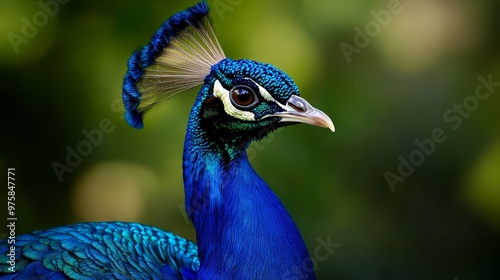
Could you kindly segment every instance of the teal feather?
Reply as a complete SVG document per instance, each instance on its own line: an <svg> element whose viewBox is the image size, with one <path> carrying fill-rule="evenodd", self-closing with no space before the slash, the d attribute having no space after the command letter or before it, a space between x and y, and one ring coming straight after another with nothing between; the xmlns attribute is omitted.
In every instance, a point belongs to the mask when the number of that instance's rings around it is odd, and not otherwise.
<svg viewBox="0 0 500 280"><path fill-rule="evenodd" d="M201 85L189 118L183 153L183 170L186 211L196 230L197 244L168 232L136 223L108 222L75 224L21 235L16 238L14 273L9 264L9 239L0 240L0 279L221 279L317 279L310 256L299 231L283 204L251 166L245 150L251 142L260 140L277 129L299 123L304 123L335 129L330 118L300 97L298 87L288 75L272 65L244 59L236 60L226 58L214 34L208 18L208 5L202 2L173 16L162 24L148 45L134 52L130 59L123 86L123 99L126 110L126 120L135 128L142 128L144 114L154 106L178 92Z"/></svg>

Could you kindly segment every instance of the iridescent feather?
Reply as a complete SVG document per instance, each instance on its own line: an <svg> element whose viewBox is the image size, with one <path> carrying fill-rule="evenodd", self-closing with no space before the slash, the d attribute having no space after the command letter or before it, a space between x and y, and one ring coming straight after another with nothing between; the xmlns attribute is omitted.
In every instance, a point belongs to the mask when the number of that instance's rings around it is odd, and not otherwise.
<svg viewBox="0 0 500 280"><path fill-rule="evenodd" d="M163 23L148 45L134 52L130 59L123 86L123 99L126 110L126 119L135 128L143 128L143 115L154 106L175 94L197 86L202 85L191 111L188 123L183 156L183 170L186 211L196 230L197 245L181 237L145 225L118 222L82 223L16 236L14 273L9 264L10 240L0 240L0 279L218 279L222 280L283 279L316 279L315 272L308 251L297 227L283 205L270 188L254 171L247 157L246 148L253 141L258 141L276 129L298 123L305 123L335 129L329 117L299 96L299 89L288 75L272 65L249 60L233 60L225 57L208 19L208 7L206 2L201 2L183 12L179 12Z"/></svg>
<svg viewBox="0 0 500 280"><path fill-rule="evenodd" d="M123 97L127 111L126 116L127 121L134 127L143 128L142 118L146 111L165 100L178 93L203 84L205 77L211 72L211 67L226 57L216 37L208 16L208 7L205 1L195 6L175 15L163 23L148 45L136 51L129 61L129 71L125 77Z"/></svg>
<svg viewBox="0 0 500 280"><path fill-rule="evenodd" d="M198 270L199 264L197 253L197 245L171 233L165 232L152 227L134 223L109 222L100 223L85 223L70 225L23 235L17 236L14 243L9 245L8 239L0 240L0 279L128 279L183 279L182 273L188 274ZM14 247L15 267L10 267L10 246Z"/></svg>

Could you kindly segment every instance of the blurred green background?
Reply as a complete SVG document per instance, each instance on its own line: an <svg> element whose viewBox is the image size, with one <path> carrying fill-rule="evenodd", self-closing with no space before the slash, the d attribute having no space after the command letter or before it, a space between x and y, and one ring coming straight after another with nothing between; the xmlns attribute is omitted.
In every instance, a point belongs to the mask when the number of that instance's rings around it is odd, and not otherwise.
<svg viewBox="0 0 500 280"><path fill-rule="evenodd" d="M474 95L480 83L478 76L500 82L500 3L492 0L464 1L440 0L400 1L338 0L208 0L218 37L228 57L253 59L274 64L294 78L308 102L330 115L338 132L301 125L280 131L251 147L253 165L280 197L297 223L311 252L319 245L318 238L341 244L326 260L316 262L319 279L498 279L500 242L500 86L490 86L490 95L482 101ZM134 49L147 43L160 24L172 14L193 5L196 1L72 1L52 7L52 16L37 1L1 0L0 5L0 70L3 124L0 151L0 166L5 174L8 167L16 167L17 234L81 221L120 220L145 223L194 239L194 229L186 221L182 209L183 198L181 160L186 121L197 90L181 94L155 109L145 118L145 130L134 130L123 121L121 99L121 86L128 58ZM441 129L447 139L425 155L414 142L430 140L434 129ZM83 146L87 138L83 132L95 133L101 122L107 123L108 131L96 145ZM66 161L68 149L79 150L89 154L73 160L73 168ZM68 166L60 181L54 170L54 162ZM417 162L403 171L412 175L399 173L400 160ZM353 51L347 58L340 44ZM7 191L4 187L0 198L6 202ZM480 92L485 96L489 91L484 86ZM391 171L392 184L386 179Z"/></svg>

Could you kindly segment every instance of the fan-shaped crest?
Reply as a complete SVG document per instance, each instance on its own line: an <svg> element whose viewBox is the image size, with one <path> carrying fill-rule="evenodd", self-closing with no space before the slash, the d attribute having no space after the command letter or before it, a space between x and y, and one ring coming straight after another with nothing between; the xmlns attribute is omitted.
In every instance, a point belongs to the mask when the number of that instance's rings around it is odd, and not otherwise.
<svg viewBox="0 0 500 280"><path fill-rule="evenodd" d="M166 99L178 93L202 84L205 78L210 72L212 66L225 58L224 53L216 37L208 17L208 7L206 2L201 2L186 10L176 14L163 23L148 45L135 51L129 60L128 71L125 77L123 88L123 99L126 110L126 118L130 125L136 128L143 128L143 116L146 111Z"/></svg>

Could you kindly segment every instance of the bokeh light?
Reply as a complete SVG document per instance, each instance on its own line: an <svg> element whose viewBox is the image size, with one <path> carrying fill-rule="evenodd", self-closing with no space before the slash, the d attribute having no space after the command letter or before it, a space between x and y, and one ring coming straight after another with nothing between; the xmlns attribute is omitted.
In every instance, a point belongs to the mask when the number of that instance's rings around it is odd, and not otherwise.
<svg viewBox="0 0 500 280"><path fill-rule="evenodd" d="M310 250L318 246L317 239L330 237L339 247L317 266L318 279L497 279L500 244L500 128L498 124L500 108L500 26L498 1L406 0L300 0L248 1L208 0L209 6L221 1L232 7L221 14L214 10L211 17L226 56L237 59L246 58L270 63L287 72L298 83L303 97L332 117L337 132L303 125L287 128L250 147L254 155L251 163L282 200L296 222ZM145 117L145 130L134 130L124 122L121 101L121 88L129 57L136 48L147 43L160 24L171 15L192 5L197 1L166 0L136 1L68 1L27 37L23 33L25 22L44 10L38 1L4 0L0 2L0 70L3 125L0 140L0 168L16 167L17 234L78 222L110 220L134 221L158 227L195 240L194 230L183 211L182 151L187 119L197 88L180 94L156 108ZM101 131L102 136L75 165L68 161L68 149L76 149L82 141L90 141L83 131ZM436 144L431 152L424 152L415 142L431 139L434 129L441 129L447 140ZM392 4L402 9L382 26L373 15L389 9ZM463 102L471 99L479 86L491 94L472 108ZM372 32L363 46L356 43L357 30L364 32L369 24ZM385 175L388 171L400 177L392 186ZM58 176L53 162L66 166L67 170ZM26 40L16 45L11 40L13 32ZM405 172L400 173L401 159L409 162ZM339 46L350 44L352 53L348 54ZM100 127L103 121L110 125L106 133ZM0 201L5 201L6 191L1 191ZM479 77L493 81L487 86ZM419 160L410 156L424 154Z"/></svg>

